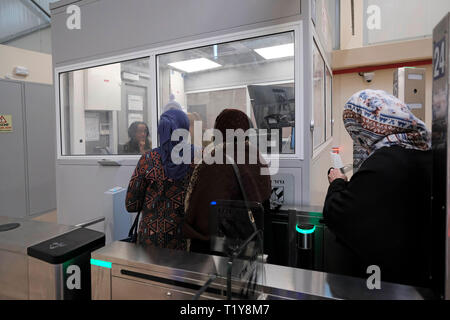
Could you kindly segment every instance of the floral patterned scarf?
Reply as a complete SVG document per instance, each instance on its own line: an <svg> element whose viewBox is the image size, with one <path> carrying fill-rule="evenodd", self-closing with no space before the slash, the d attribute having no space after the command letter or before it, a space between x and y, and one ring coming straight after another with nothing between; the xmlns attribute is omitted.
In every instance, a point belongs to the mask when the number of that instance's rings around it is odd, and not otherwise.
<svg viewBox="0 0 450 320"><path fill-rule="evenodd" d="M431 134L427 129L423 121L414 116L407 106L397 98L381 90L363 90L353 95L344 107L343 118L345 128L353 140L354 173L358 170L364 161L377 150L383 147L400 146L408 149L412 149L424 151L430 150L431 146Z"/></svg>

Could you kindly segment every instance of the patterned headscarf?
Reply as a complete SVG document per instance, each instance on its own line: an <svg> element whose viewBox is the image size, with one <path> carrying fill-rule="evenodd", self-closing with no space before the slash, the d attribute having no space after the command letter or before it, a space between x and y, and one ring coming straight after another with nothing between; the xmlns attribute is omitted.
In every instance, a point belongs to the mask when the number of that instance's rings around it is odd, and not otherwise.
<svg viewBox="0 0 450 320"><path fill-rule="evenodd" d="M343 117L344 125L353 140L354 173L358 170L364 161L377 150L383 147L400 146L405 148L426 151L431 148L431 134L427 129L423 121L414 116L407 106L397 98L381 90L363 90L353 95L344 107Z"/></svg>

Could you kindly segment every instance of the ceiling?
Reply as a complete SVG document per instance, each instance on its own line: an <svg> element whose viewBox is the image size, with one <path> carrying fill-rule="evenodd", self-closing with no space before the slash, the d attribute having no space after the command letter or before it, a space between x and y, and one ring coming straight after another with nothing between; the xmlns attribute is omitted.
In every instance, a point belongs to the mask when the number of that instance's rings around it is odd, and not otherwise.
<svg viewBox="0 0 450 320"><path fill-rule="evenodd" d="M217 62L224 68L242 66L265 62L265 59L255 52L253 49L261 48L285 44L294 42L294 32L285 32L283 33L253 38L237 41L223 43L216 45L216 51L214 51L214 46L208 46L192 49L179 51L161 55L158 56L159 67L166 67L168 63L199 58L205 58Z"/></svg>
<svg viewBox="0 0 450 320"><path fill-rule="evenodd" d="M58 0L0 0L0 43L4 43L26 35L33 32L50 26L50 13L49 4L52 2L56 2Z"/></svg>

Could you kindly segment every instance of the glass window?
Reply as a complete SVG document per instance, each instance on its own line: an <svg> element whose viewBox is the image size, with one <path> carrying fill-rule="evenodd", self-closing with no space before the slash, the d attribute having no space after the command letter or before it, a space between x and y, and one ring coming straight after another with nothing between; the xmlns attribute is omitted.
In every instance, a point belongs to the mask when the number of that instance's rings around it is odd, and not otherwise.
<svg viewBox="0 0 450 320"><path fill-rule="evenodd" d="M149 99L149 57L95 67L60 73L61 136L62 155L71 156L75 155L130 154L140 154L151 149Z"/></svg>
<svg viewBox="0 0 450 320"><path fill-rule="evenodd" d="M293 136L295 121L294 69L294 31L230 42L163 54L157 56L159 114L175 105L179 106L193 118L203 121L203 130L214 127L216 117L224 108L235 108L243 111L250 117L256 129L267 129L281 132L280 146L278 150L272 150L273 153L291 154L295 152L295 140Z"/></svg>
<svg viewBox="0 0 450 320"><path fill-rule="evenodd" d="M332 118L332 79L330 71L326 67L326 140L327 140L332 137L333 133Z"/></svg>
<svg viewBox="0 0 450 320"><path fill-rule="evenodd" d="M313 52L313 119L314 123L313 138L313 149L325 142L325 113L325 86L324 81L325 65L322 57L316 45L314 43Z"/></svg>

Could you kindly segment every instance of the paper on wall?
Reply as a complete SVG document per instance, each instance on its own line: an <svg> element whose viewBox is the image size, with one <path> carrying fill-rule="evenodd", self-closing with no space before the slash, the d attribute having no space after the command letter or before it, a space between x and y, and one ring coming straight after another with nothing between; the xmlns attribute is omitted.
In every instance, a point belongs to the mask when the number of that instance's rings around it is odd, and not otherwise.
<svg viewBox="0 0 450 320"><path fill-rule="evenodd" d="M100 126L99 115L97 114L86 114L85 117L85 130L86 134L85 141L96 141L100 140Z"/></svg>
<svg viewBox="0 0 450 320"><path fill-rule="evenodd" d="M137 111L143 111L143 97L139 95L128 95L128 110Z"/></svg>

